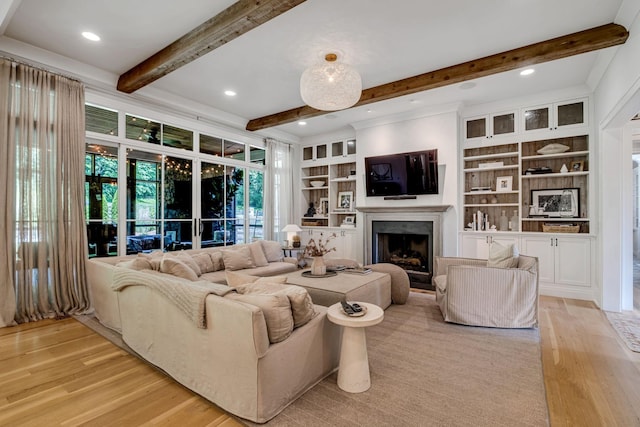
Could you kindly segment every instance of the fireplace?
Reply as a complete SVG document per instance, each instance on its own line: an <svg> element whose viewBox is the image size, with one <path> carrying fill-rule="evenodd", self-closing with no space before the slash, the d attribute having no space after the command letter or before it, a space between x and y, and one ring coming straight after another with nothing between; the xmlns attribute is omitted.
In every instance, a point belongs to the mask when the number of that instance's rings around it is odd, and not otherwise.
<svg viewBox="0 0 640 427"><path fill-rule="evenodd" d="M433 261L433 221L372 221L372 263L391 263L403 268L409 276L411 287L432 290L431 284Z"/></svg>
<svg viewBox="0 0 640 427"><path fill-rule="evenodd" d="M434 257L442 255L442 226L444 213L450 209L450 205L435 206L372 207L358 207L357 209L364 213L365 249L366 263L392 263L404 269L410 278L412 288L434 290L431 283Z"/></svg>

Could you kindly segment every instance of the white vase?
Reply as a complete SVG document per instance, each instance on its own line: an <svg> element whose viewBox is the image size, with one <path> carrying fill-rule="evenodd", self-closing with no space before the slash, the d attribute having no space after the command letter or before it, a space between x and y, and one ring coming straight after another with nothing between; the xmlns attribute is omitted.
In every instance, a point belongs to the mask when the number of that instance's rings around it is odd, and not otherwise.
<svg viewBox="0 0 640 427"><path fill-rule="evenodd" d="M316 276L325 275L326 273L326 265L322 256L315 256L317 257L313 257L313 261L311 267L311 274Z"/></svg>

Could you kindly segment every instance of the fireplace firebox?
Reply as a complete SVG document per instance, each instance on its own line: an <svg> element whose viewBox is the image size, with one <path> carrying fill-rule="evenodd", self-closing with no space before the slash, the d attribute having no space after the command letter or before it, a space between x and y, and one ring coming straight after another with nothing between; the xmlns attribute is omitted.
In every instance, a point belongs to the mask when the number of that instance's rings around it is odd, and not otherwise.
<svg viewBox="0 0 640 427"><path fill-rule="evenodd" d="M374 263L391 263L403 268L408 274L412 288L431 290L435 289L431 285L433 262L433 221L372 221L372 259Z"/></svg>

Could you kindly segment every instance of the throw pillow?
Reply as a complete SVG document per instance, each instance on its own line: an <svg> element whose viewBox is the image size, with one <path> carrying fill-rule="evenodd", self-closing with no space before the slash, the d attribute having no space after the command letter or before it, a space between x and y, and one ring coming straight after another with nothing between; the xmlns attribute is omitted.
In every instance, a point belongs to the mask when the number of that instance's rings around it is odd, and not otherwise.
<svg viewBox="0 0 640 427"><path fill-rule="evenodd" d="M212 261L213 265L213 272L225 269L223 261L222 254L219 250L215 252L210 252L208 253Z"/></svg>
<svg viewBox="0 0 640 427"><path fill-rule="evenodd" d="M160 264L164 255L164 252L160 250L157 250L150 253L138 253L137 256L143 258L147 259L151 264L153 270L158 271L160 270Z"/></svg>
<svg viewBox="0 0 640 427"><path fill-rule="evenodd" d="M262 245L260 241L256 241L248 245L251 252L252 257L255 264L258 267L268 266L269 263L267 259L263 250Z"/></svg>
<svg viewBox="0 0 640 427"><path fill-rule="evenodd" d="M256 267L256 266L251 255L251 251L247 245L241 245L234 249L228 249L222 250L222 257L224 265L226 270L239 270Z"/></svg>
<svg viewBox="0 0 640 427"><path fill-rule="evenodd" d="M286 295L290 302L294 323L294 328L297 328L307 323L317 314L314 309L313 303L306 289L296 285L287 285L280 283L268 282L269 277L265 277L255 282L242 285L235 287L238 293L246 295L261 294L278 295L282 294Z"/></svg>
<svg viewBox="0 0 640 427"><path fill-rule="evenodd" d="M491 246L489 252L489 258L487 262L487 267L508 268L514 268L518 266L518 260L519 254L516 246L512 245L504 246L495 242Z"/></svg>
<svg viewBox="0 0 640 427"><path fill-rule="evenodd" d="M147 258L137 257L132 259L124 261L121 261L116 264L117 267L122 267L131 269L136 270L149 270L153 269L151 263Z"/></svg>
<svg viewBox="0 0 640 427"><path fill-rule="evenodd" d="M211 258L208 253L196 253L191 256L198 266L202 274L215 271L214 268L214 264Z"/></svg>
<svg viewBox="0 0 640 427"><path fill-rule="evenodd" d="M281 244L279 242L262 240L260 242L268 262L280 262L284 260L284 255Z"/></svg>
<svg viewBox="0 0 640 427"><path fill-rule="evenodd" d="M255 282L262 283L266 282L271 283L286 283L288 277L284 276L275 276L263 277L255 276L235 271L225 270L226 281L228 286L238 286Z"/></svg>
<svg viewBox="0 0 640 427"><path fill-rule="evenodd" d="M184 263L183 260L177 257L165 255L161 261L160 270L161 272L173 275L174 276L192 281L197 281L198 277L192 268L191 268Z"/></svg>
<svg viewBox="0 0 640 427"><path fill-rule="evenodd" d="M286 295L278 294L245 294L229 293L224 297L246 303L259 307L263 312L267 328L268 335L270 343L276 343L282 341L291 335L294 323L289 300Z"/></svg>
<svg viewBox="0 0 640 427"><path fill-rule="evenodd" d="M197 263L189 253L183 251L179 251L176 256L182 261L190 268L194 271L197 276L200 276L202 273Z"/></svg>

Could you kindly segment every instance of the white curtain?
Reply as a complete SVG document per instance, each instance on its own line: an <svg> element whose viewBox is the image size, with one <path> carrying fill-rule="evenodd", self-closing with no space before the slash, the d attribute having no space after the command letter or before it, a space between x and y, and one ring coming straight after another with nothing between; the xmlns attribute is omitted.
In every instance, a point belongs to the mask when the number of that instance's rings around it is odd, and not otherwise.
<svg viewBox="0 0 640 427"><path fill-rule="evenodd" d="M0 60L0 174L3 184L0 188L0 240L6 245L0 263L0 327L20 323L84 312L90 307L85 268L87 249L84 213L84 157L85 145L84 86L79 82L6 59Z"/></svg>
<svg viewBox="0 0 640 427"><path fill-rule="evenodd" d="M290 144L280 142L270 138L266 138L267 172L265 182L265 212L268 213L265 217L265 238L270 240L283 241L283 237L282 228L293 221L293 187L292 150Z"/></svg>

